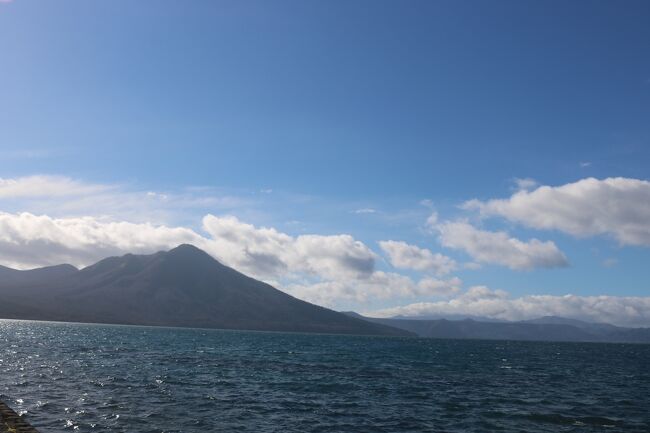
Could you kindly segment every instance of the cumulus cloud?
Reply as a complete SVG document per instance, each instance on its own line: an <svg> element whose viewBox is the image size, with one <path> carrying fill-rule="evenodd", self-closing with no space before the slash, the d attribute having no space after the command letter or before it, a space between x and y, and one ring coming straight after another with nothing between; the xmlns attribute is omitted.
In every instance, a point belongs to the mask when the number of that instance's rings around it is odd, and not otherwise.
<svg viewBox="0 0 650 433"><path fill-rule="evenodd" d="M215 196L212 188L192 188L182 194L149 190L135 190L118 185L93 184L61 176L38 175L11 179L0 179L0 202L6 212L0 212L0 263L15 268L24 269L63 263L83 267L108 256L130 253L146 254L169 249L183 243L194 244L224 263L254 277L268 281L281 288L290 287L304 299L331 305L343 299L386 299L397 296L453 292L442 282L435 283L424 280L421 285L398 273L386 273L375 269L377 256L371 249L348 234L325 236L313 234L293 236L270 227L256 227L233 217L208 214L201 219L200 230L172 225L164 221L187 220L201 208L224 208L241 206L242 202L228 196ZM18 209L28 208L29 212L11 212L11 208ZM177 209L184 209L189 213L185 215ZM370 213L371 209L363 209L362 213Z"/></svg>
<svg viewBox="0 0 650 433"><path fill-rule="evenodd" d="M342 301L351 301L359 303L367 303L373 300L385 300L395 298L405 298L419 296L427 297L446 298L461 292L462 281L456 277L446 280L442 280L426 277L417 282L406 276L394 273L379 271L375 271L367 278L353 281L347 280L325 281L314 283L294 283L281 287L287 292L301 299L321 305L333 307Z"/></svg>
<svg viewBox="0 0 650 433"><path fill-rule="evenodd" d="M496 215L535 229L558 230L579 237L602 235L613 236L621 245L633 245L650 246L650 182L643 180L619 177L603 179L588 178L557 187L543 186L531 191L523 190L517 192L509 198L484 201L472 200L464 204L465 209L478 209L482 215L489 216Z"/></svg>
<svg viewBox="0 0 650 433"><path fill-rule="evenodd" d="M410 278L398 274L375 271L366 278L361 280L353 281L341 279L312 283L300 283L288 285L282 288L297 297L322 305L331 306L342 300L354 301L361 303L365 303L373 299L385 299L414 295L414 284Z"/></svg>
<svg viewBox="0 0 650 433"><path fill-rule="evenodd" d="M417 284L417 289L416 293L420 295L444 297L449 297L457 294L461 292L462 281L456 276L446 280L431 278L427 277L420 280Z"/></svg>
<svg viewBox="0 0 650 433"><path fill-rule="evenodd" d="M487 286L471 287L467 292L456 298L444 301L415 303L398 307L385 309L366 314L376 317L409 316L414 317L456 315L481 316L494 319L511 320L526 320L546 316L557 316L573 318L587 321L611 323L623 326L650 326L650 297L581 296L571 295L560 296L544 295L535 295L516 298L510 298L506 292L490 290Z"/></svg>
<svg viewBox="0 0 650 433"><path fill-rule="evenodd" d="M388 255L390 263L396 268L409 269L420 271L429 271L433 272L437 275L446 275L458 268L456 262L451 258L439 253L433 253L429 250L425 249L399 241L388 240L379 242L381 249Z"/></svg>
<svg viewBox="0 0 650 433"><path fill-rule="evenodd" d="M480 230L465 221L454 221L438 224L434 227L438 230L441 244L446 247L465 251L475 260L482 263L496 264L506 266L514 270L528 270L536 268L551 268L568 266L568 260L552 241L541 241L537 239L532 239L526 242L509 236L506 232L495 232Z"/></svg>
<svg viewBox="0 0 650 433"><path fill-rule="evenodd" d="M374 270L376 254L363 243L346 234L328 236L314 235L303 235L296 237L280 232L273 228L257 227L243 222L233 216L223 217L208 215L203 218L203 229L212 236L208 248L211 253L244 272L261 277L279 277L287 271L294 273L304 273L331 279L354 278L364 278L370 276Z"/></svg>
<svg viewBox="0 0 650 433"><path fill-rule="evenodd" d="M439 309L469 315L490 315L496 318L526 318L550 313L588 319L600 315L600 320L623 323L627 314L631 323L647 320L646 298L533 296L511 299L504 293L476 285L463 293L461 279L446 276L460 266L450 258L400 241L383 241L379 244L393 266L430 274L420 279L376 269L377 255L366 245L348 234L324 235L309 234L294 236L271 227L258 227L231 216L206 215L194 229L160 221L197 221L196 215L242 204L236 197L213 195L214 190L199 189L185 194L145 190L135 191L113 185L91 184L58 176L32 176L15 179L0 179L0 202L6 212L0 212L0 264L23 269L66 262L82 267L108 256L130 252L144 254L172 248L182 243L194 244L222 262L256 278L262 279L302 299L336 308L349 302L370 303L376 300L406 299L434 301L408 305L398 314ZM519 191L509 199L466 203L465 207L478 209L483 215L502 215L514 221L524 221L528 216L526 205L547 217L527 223L530 227L555 228L583 236L603 233L612 234L626 243L649 244L638 241L649 235L642 219L647 215L647 182L614 182L623 193L612 193L613 186L603 187L603 181L592 179L590 185L580 185L581 194L594 200L592 212L575 228L567 225L573 211L571 204L575 201L580 209L588 208L585 200L570 200L557 193L562 187ZM515 269L566 266L566 259L553 242L517 240L506 233L481 230L464 221L440 222L434 211L427 224L439 233L443 246L466 251L475 261L461 266L468 269L477 268L480 263L496 263ZM543 190L556 201L556 206L543 205L539 195ZM158 218L166 212L174 212L173 219ZM177 209L192 209L183 216ZM12 212L24 207L31 212ZM604 205L595 199L604 196ZM617 230L615 222L623 224Z"/></svg>
<svg viewBox="0 0 650 433"><path fill-rule="evenodd" d="M202 244L204 239L192 230L180 227L172 228L164 226L155 226L147 223L139 224L124 222L117 222L91 217L58 219L43 215L38 216L28 213L13 214L0 212L0 262L9 266L22 269L65 263L69 263L79 267L87 265L108 256L127 253L149 253L187 243Z"/></svg>
<svg viewBox="0 0 650 433"><path fill-rule="evenodd" d="M116 221L93 217L71 218L53 218L45 215L0 213L0 262L21 268L55 264L66 261L78 266L84 266L106 256L128 252L139 253L153 252L174 247L182 243L190 243L204 249L223 262L253 276L270 278L284 276L288 273L305 274L329 279L366 278L373 274L376 256L367 246L348 235L321 236L317 235L305 235L293 237L272 228L258 228L232 217L205 216L202 221L207 237L187 228Z"/></svg>
<svg viewBox="0 0 650 433"><path fill-rule="evenodd" d="M530 178L515 178L514 181L516 189L517 190L529 190L536 187L539 183L535 180Z"/></svg>
<svg viewBox="0 0 650 433"><path fill-rule="evenodd" d="M92 217L74 218L56 218L28 213L0 213L0 263L14 268L25 269L68 262L78 267L86 266L108 256L130 253L146 254L169 249L183 243L194 244L225 264L257 278L263 279L300 298L323 305L334 306L343 301L368 302L373 300L412 297L447 297L459 293L462 282L459 278L439 279L426 277L416 282L407 276L375 269L376 254L363 243L346 234L326 236L318 235L291 236L273 228L259 227L243 222L232 216L221 217L209 214L202 219L202 234L189 228L118 221Z"/></svg>

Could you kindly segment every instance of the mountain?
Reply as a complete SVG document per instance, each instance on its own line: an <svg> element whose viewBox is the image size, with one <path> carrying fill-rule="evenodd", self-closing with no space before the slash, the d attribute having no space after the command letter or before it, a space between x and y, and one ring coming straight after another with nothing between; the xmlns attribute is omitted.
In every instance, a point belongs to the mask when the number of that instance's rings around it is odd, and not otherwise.
<svg viewBox="0 0 650 433"><path fill-rule="evenodd" d="M127 255L120 257L110 257L81 270L65 265L26 271L0 268L0 318L143 325L217 328L251 330L405 336L412 334L407 331L355 318L299 300L264 283L244 275L220 263L204 252L190 245L182 245L169 251L148 255Z"/></svg>
<svg viewBox="0 0 650 433"><path fill-rule="evenodd" d="M8 288L17 286L30 285L49 280L56 279L76 273L78 270L74 267L65 263L64 265L60 265L41 268L30 270L17 270L2 266L0 266L0 288Z"/></svg>
<svg viewBox="0 0 650 433"><path fill-rule="evenodd" d="M606 323L595 323L587 322L575 319L566 318L555 316L545 316L540 318L522 321L520 323L549 324L560 324L573 326L587 330L594 330L598 329L604 331L609 331L614 332L617 330L627 329Z"/></svg>
<svg viewBox="0 0 650 433"><path fill-rule="evenodd" d="M627 328L601 323L590 323L577 320L551 316L532 320L515 322L486 322L469 319L461 320L453 320L441 319L431 320L396 318L369 318L353 312L346 312L349 316L375 323L398 328L411 332L421 337L434 338L478 339L577 342L613 342L650 343L650 328Z"/></svg>
<svg viewBox="0 0 650 433"><path fill-rule="evenodd" d="M487 317L470 315L454 314L438 314L436 315L418 316L416 317L400 315L391 317L393 319L418 320L441 320L443 319L455 321L462 320L472 320L482 322L506 322L506 320L489 318Z"/></svg>

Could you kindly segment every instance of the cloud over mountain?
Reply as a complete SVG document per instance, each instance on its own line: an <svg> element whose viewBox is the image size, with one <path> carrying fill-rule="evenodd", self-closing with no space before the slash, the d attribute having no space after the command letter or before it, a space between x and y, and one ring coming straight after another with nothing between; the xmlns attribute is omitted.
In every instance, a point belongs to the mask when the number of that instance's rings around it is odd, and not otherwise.
<svg viewBox="0 0 650 433"><path fill-rule="evenodd" d="M371 249L361 242L346 234L324 236L320 235L301 235L296 237L280 232L273 228L257 227L243 222L233 216L221 217L208 215L203 218L203 229L212 236L208 244L208 250L235 267L259 276L270 278L281 276L287 272L294 273L304 273L329 279L366 278L374 271L376 255Z"/></svg>
<svg viewBox="0 0 650 433"><path fill-rule="evenodd" d="M594 322L603 322L626 326L650 326L650 297L583 296L569 295L562 296L542 295L534 295L515 298L510 298L506 292L479 286L470 289L457 298L443 301L414 303L408 305L380 310L368 314L375 317L410 316L414 317L421 316L458 315L476 316L508 320L524 320L547 316L557 316L574 318Z"/></svg>
<svg viewBox="0 0 650 433"><path fill-rule="evenodd" d="M374 300L386 300L398 298L411 298L416 296L442 298L447 298L461 291L462 281L456 277L445 280L426 277L416 282L406 276L395 273L380 271L375 271L367 279L351 280L340 280L323 281L315 283L293 283L283 286L284 290L299 298L321 305L332 306L341 301L351 301L364 304Z"/></svg>
<svg viewBox="0 0 650 433"><path fill-rule="evenodd" d="M426 225L436 233L441 246L468 253L474 262L460 265L451 257L399 240L379 241L380 250L395 269L390 269L374 250L350 234L288 234L274 227L255 226L237 217L200 212L205 207L218 209L241 203L234 197L218 197L205 190L178 193L135 190L113 185L92 184L56 176L31 176L0 180L0 199L4 208L28 208L32 212L0 212L0 264L24 269L66 262L82 267L108 256L130 253L146 254L169 249L184 243L196 245L222 262L256 278L262 279L302 299L336 308L366 305L370 308L419 301L398 309L401 313L436 310L499 317L523 318L551 314L588 319L603 314L603 318L619 324L649 323L646 308L649 298L605 296L580 297L541 295L511 299L506 293L475 286L463 292L463 283L453 272L479 268L481 264L494 264L517 270L564 267L569 261L554 242L534 239L521 240L503 231L488 231L463 220L444 220L433 209ZM534 228L555 229L579 236L610 234L625 243L644 244L647 233L647 182L619 178L602 181L588 179L558 188L527 186L508 199L466 202L464 208L477 210L484 216L501 216ZM186 214L175 213L166 225L158 217L176 209L193 210ZM590 208L585 200L566 198L572 194L595 200ZM115 212L105 217L107 208Z"/></svg>
<svg viewBox="0 0 650 433"><path fill-rule="evenodd" d="M203 249L224 263L253 276L271 281L282 280L278 284L299 297L330 306L343 299L363 301L376 298L388 299L393 297L454 292L447 286L460 284L458 280L432 282L425 278L421 284L414 283L409 277L375 270L376 254L363 243L346 234L325 236L319 235L303 235L294 237L273 228L256 227L231 216L220 217L208 214L203 218L202 225L205 235L189 228L116 221L90 217L76 218L54 218L44 215L0 213L0 263L21 269L57 264L66 262L82 267L107 256L129 253L150 253L171 248L182 243L192 244Z"/></svg>
<svg viewBox="0 0 650 433"><path fill-rule="evenodd" d="M64 262L79 266L85 266L107 256L128 253L148 253L163 249L168 249L182 243L201 243L203 238L189 228L158 226L146 223L134 223L89 217L75 218L53 218L46 215L35 215L26 212L18 214L0 213L0 262L6 265L22 269L58 264Z"/></svg>

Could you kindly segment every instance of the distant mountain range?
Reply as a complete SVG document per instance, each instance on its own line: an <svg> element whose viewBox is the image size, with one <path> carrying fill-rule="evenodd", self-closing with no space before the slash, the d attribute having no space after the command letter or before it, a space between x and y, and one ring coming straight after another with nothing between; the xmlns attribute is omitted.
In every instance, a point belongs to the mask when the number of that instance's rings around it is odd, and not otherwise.
<svg viewBox="0 0 650 433"><path fill-rule="evenodd" d="M353 312L346 312L349 316L375 323L398 328L411 332L421 337L434 338L479 339L510 340L582 342L611 342L650 343L650 328L627 328L601 323L590 323L578 320L552 316L531 320L514 322L500 321L483 321L472 318L467 318L459 320L439 319L389 318L372 318L363 316Z"/></svg>
<svg viewBox="0 0 650 433"><path fill-rule="evenodd" d="M215 328L250 330L404 336L413 336L411 332L353 317L299 300L264 283L244 275L220 263L204 252L190 245L182 245L174 249L150 255L127 255L120 257L110 257L81 270L69 265L63 265L23 271L0 266L0 318L119 324Z"/></svg>
<svg viewBox="0 0 650 433"><path fill-rule="evenodd" d="M222 264L194 246L182 245L169 251L148 255L128 255L108 258L81 270L67 264L23 271L0 266L0 318L139 325L215 328L248 330L426 337L431 338L487 339L549 341L622 342L650 343L650 328L627 328L601 323L591 323L559 317L549 317L517 322L497 321L480 317L458 316L443 318L414 318L402 317L383 319L365 317L353 312L339 313L295 298L264 283L244 275Z"/></svg>

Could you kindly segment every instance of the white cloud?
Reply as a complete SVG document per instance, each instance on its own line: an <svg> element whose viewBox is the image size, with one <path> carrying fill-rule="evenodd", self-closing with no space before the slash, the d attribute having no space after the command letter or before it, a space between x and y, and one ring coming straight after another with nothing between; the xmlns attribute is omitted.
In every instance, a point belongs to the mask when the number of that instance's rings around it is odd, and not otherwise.
<svg viewBox="0 0 650 433"><path fill-rule="evenodd" d="M369 276L374 270L376 255L364 244L345 234L328 236L314 235L302 235L294 238L273 228L256 227L240 221L235 217L218 217L208 214L203 220L203 228L213 238L208 247L210 252L230 265L252 275L260 277L276 277L289 273L304 273L329 279L362 278Z"/></svg>
<svg viewBox="0 0 650 433"><path fill-rule="evenodd" d="M257 227L230 216L222 217L209 214L202 218L201 231L162 223L162 221L186 220L199 209L241 205L235 198L213 196L214 189L188 189L186 194L128 189L124 186L91 184L66 177L39 175L19 178L0 180L0 202L4 208L28 208L30 212L0 212L0 263L20 270L67 262L81 268L108 256L128 253L145 254L172 248L182 243L191 243L206 251L222 262L254 277L298 290L302 286L302 297L332 305L343 299L369 300L377 298L386 299L398 296L433 295L442 296L455 290L448 285L459 284L455 281L422 280L418 285L407 276L375 270L376 254L364 244L347 234L325 236L313 234L293 236L273 228ZM175 209L193 209L190 214L182 215ZM361 209L362 213L371 213L372 209ZM167 219L167 212L175 215Z"/></svg>
<svg viewBox="0 0 650 433"><path fill-rule="evenodd" d="M0 199L15 198L61 197L80 195L86 195L102 193L113 188L106 185L92 184L76 181L66 177L55 176L36 175L32 176L10 179L6 179L0 178Z"/></svg>
<svg viewBox="0 0 650 433"><path fill-rule="evenodd" d="M480 286L471 288L465 293L457 298L445 301L415 303L408 305L380 310L369 314L376 317L408 316L415 317L422 316L457 315L480 316L494 319L513 320L524 320L547 316L558 316L578 319L587 321L611 323L623 326L650 326L650 297L583 296L568 295L562 296L538 295L510 298L502 291L493 291L485 287Z"/></svg>
<svg viewBox="0 0 650 433"><path fill-rule="evenodd" d="M447 280L444 280L426 277L420 280L417 284L417 294L427 296L431 296L448 297L460 293L462 285L462 281L457 277L453 277Z"/></svg>
<svg viewBox="0 0 650 433"><path fill-rule="evenodd" d="M43 215L39 216L28 213L13 214L0 212L0 262L8 266L22 269L64 263L68 263L78 266L88 265L107 256L128 253L149 253L187 243L202 244L203 238L190 229L123 222L117 222L91 217L58 219Z"/></svg>
<svg viewBox="0 0 650 433"><path fill-rule="evenodd" d="M363 208L352 211L352 213L359 214L372 214L378 212L374 209L370 208Z"/></svg>
<svg viewBox="0 0 650 433"><path fill-rule="evenodd" d="M448 274L457 268L456 262L451 258L439 253L433 253L429 250L425 249L399 241L388 240L378 242L381 248L388 256L391 264L395 267L405 269L410 269L420 271L429 271L433 272L437 275L443 275Z"/></svg>
<svg viewBox="0 0 650 433"><path fill-rule="evenodd" d="M299 298L324 306L335 307L340 301L350 301L363 304L376 300L382 300L413 297L417 296L443 298L451 296L461 291L462 281L456 277L444 280L425 277L416 283L408 277L399 274L380 271L375 271L365 279L350 280L323 281L314 283L304 282L293 283L283 286L282 289Z"/></svg>
<svg viewBox="0 0 650 433"><path fill-rule="evenodd" d="M159 200L163 201L167 201L169 198L170 197L166 194L159 193L152 191L148 191L146 194L146 196L150 198Z"/></svg>
<svg viewBox="0 0 650 433"><path fill-rule="evenodd" d="M539 183L535 180L530 178L515 178L514 181L516 188L516 190L529 190L536 187Z"/></svg>
<svg viewBox="0 0 650 433"><path fill-rule="evenodd" d="M438 216L437 212L433 211L427 219L426 224L426 225L430 227L434 227L437 224L438 220Z"/></svg>
<svg viewBox="0 0 650 433"><path fill-rule="evenodd" d="M398 273L375 269L377 256L368 246L347 234L293 236L273 228L252 226L234 217L215 216L209 213L240 206L245 203L242 199L218 194L214 189L188 189L178 192L135 190L117 185L92 184L57 176L31 176L14 179L0 179L0 202L4 210L27 209L31 212L0 212L0 263L22 269L66 262L79 266L85 266L107 256L130 252L142 254L169 249L181 243L191 243L206 251L222 262L254 277L266 280L300 298L335 308L348 302L372 304L374 300L443 298L448 300L410 305L410 309L425 308L486 308L490 314L518 317L541 310L545 298L561 316L561 304L565 303L575 310L580 303L574 299L586 299L582 318L607 310L620 321L629 307L631 321L644 319L629 300L646 298L590 297L586 298L542 296L513 299L485 288L472 288L455 299L448 299L461 293L462 282L457 278L423 278L418 281ZM525 242L512 238L505 233L480 230L463 221L440 223L434 211L428 221L429 226L439 231L442 245L467 251L478 263L498 263L515 269L566 266L566 259L553 242L544 242L534 239ZM618 188L625 190L625 200L602 193L602 181L592 180L592 188L582 185L583 194L593 198L605 194L606 204L588 222L596 228L579 235L609 233L619 237L614 221L621 222L620 234L641 233L637 240L649 235L643 220L647 210L647 182L642 182L633 195L627 182ZM564 229L571 215L571 200L563 201L557 198L559 188L549 188L559 204L550 210L538 203L538 192L548 186L531 191L520 191L509 199L467 203L467 207L479 209L485 215L499 215L507 210L510 219L527 218L526 210L515 206L515 197L524 196L534 210L548 211L547 219L533 220L542 228ZM459 266L451 258L399 241L385 241L380 244L394 266L446 276ZM192 229L168 221L198 221L197 215L205 215L200 228ZM586 208L585 200L576 200L578 207ZM476 268L477 263L469 263L464 268ZM605 306L596 306L599 298ZM633 209L624 209L631 202Z"/></svg>
<svg viewBox="0 0 650 433"><path fill-rule="evenodd" d="M268 281L300 298L323 305L334 306L344 301L369 302L373 300L412 297L447 297L459 292L463 282L457 278L442 280L426 277L417 282L403 275L375 270L376 254L364 244L345 234L328 236L314 235L291 236L273 228L257 227L243 222L232 216L222 217L207 214L203 219L204 235L188 228L125 222L93 217L73 218L55 218L45 215L0 213L0 263L11 267L23 269L63 263L70 263L78 267L86 266L108 256L128 253L147 254L172 248L183 243L190 243L206 251L225 264L254 277Z"/></svg>
<svg viewBox="0 0 650 433"><path fill-rule="evenodd" d="M85 217L81 218L54 218L44 215L0 213L0 262L16 267L23 268L57 264L65 261L77 266L84 266L109 255L132 253L148 253L171 248L182 243L191 243L205 250L226 264L258 278L272 278L289 277L293 274L302 274L327 279L365 279L373 274L376 256L367 246L348 235L335 235L331 236L307 235L293 237L272 228L258 228L240 221L234 217L220 217L208 215L203 218L203 228L211 236L207 237L187 228L141 223L117 222L102 218Z"/></svg>
<svg viewBox="0 0 650 433"><path fill-rule="evenodd" d="M506 232L495 232L479 230L465 221L444 222L435 226L439 232L441 244L446 247L465 251L477 262L502 265L515 270L527 270L537 268L546 268L563 267L568 265L567 259L552 241L545 242L535 239L525 242L509 236Z"/></svg>
<svg viewBox="0 0 650 433"><path fill-rule="evenodd" d="M343 300L365 303L377 299L388 299L396 297L413 296L415 287L413 281L408 277L393 273L388 273L381 271L374 271L367 278L353 281L343 279L324 281L313 283L300 283L287 285L282 288L297 297L318 304L332 307Z"/></svg>
<svg viewBox="0 0 650 433"><path fill-rule="evenodd" d="M481 286L473 286L468 289L459 299L465 302L477 302L475 301L490 299L488 300L506 299L508 295L507 292L498 289L494 290L489 289L487 286Z"/></svg>
<svg viewBox="0 0 650 433"><path fill-rule="evenodd" d="M498 199L486 201L473 200L465 203L464 207L468 209L478 209L484 216L496 215L535 229L558 230L579 237L602 235L612 236L623 245L635 245L650 246L650 182L642 180L618 177L601 180L593 178L589 178L557 187L543 186L531 191L519 191L507 199Z"/></svg>
<svg viewBox="0 0 650 433"><path fill-rule="evenodd" d="M251 204L250 199L232 196L211 188L188 188L174 193L166 192L139 190L120 185L90 183L62 176L36 175L24 177L0 179L0 202L3 211L26 212L37 214L47 214L54 217L63 216L76 216L99 215L116 219L127 219L134 222L145 222L168 223L179 218L195 217L197 211L224 211L243 208Z"/></svg>

